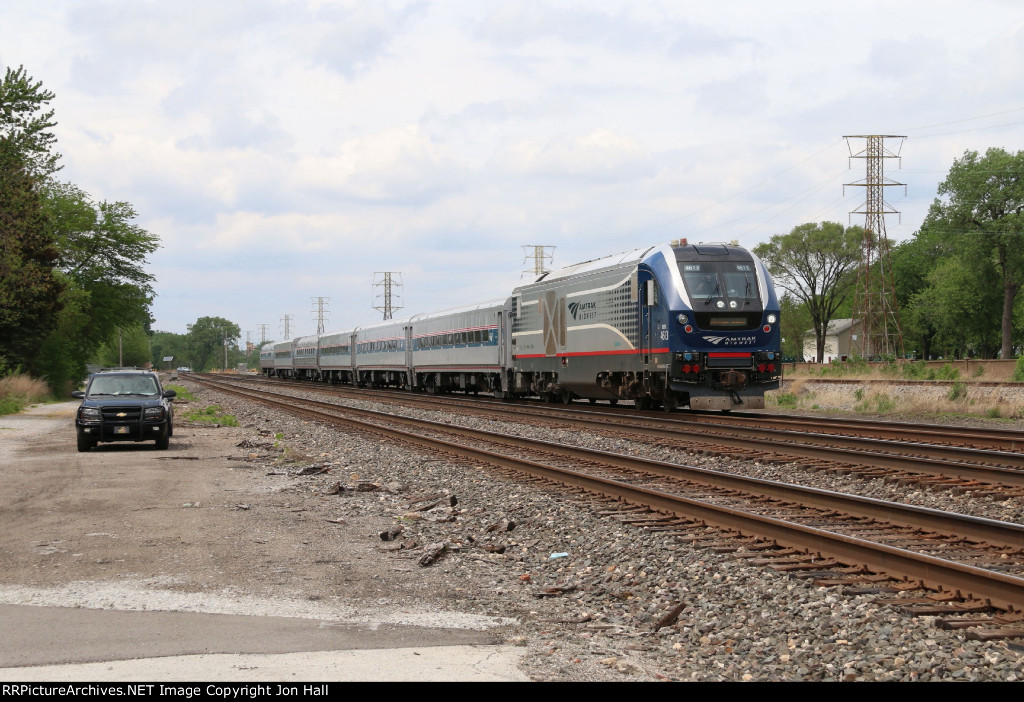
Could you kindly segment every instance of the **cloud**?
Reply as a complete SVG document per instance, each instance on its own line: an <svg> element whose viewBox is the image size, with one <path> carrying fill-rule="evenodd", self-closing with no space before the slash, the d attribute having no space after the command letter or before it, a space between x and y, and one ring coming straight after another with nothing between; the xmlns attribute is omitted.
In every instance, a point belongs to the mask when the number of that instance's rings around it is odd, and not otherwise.
<svg viewBox="0 0 1024 702"><path fill-rule="evenodd" d="M588 134L576 137L561 136L547 141L524 140L510 146L495 159L502 168L517 174L576 179L590 181L606 181L629 180L652 174L654 170L654 162L645 147L634 139L606 129L597 129Z"/></svg>
<svg viewBox="0 0 1024 702"><path fill-rule="evenodd" d="M312 53L315 61L324 64L331 70L351 79L371 68L379 57L385 54L391 42L424 14L427 6L424 2L413 2L405 5L375 1L346 3L341 5L323 5L315 15L316 22L326 24L328 28L316 42Z"/></svg>
<svg viewBox="0 0 1024 702"><path fill-rule="evenodd" d="M356 139L346 140L324 153L303 156L296 162L290 185L298 189L307 188L345 198L378 203L386 202L422 205L463 187L463 179L458 162L448 148L425 134L416 126L405 126L385 130Z"/></svg>

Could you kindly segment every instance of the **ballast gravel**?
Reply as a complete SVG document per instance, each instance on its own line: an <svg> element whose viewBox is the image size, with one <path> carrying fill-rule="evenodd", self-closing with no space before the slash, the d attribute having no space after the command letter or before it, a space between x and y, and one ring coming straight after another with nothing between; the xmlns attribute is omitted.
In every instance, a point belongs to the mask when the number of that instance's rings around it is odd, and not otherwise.
<svg viewBox="0 0 1024 702"><path fill-rule="evenodd" d="M380 438L324 426L257 406L185 381L202 403L217 403L242 426L224 431L239 442L235 451L293 504L302 499L320 506L329 495L335 538L375 549L366 583L351 583L350 597L364 597L365 612L384 604L390 578L423 579L414 599L400 603L409 612L442 613L490 622L499 641L524 647L523 671L536 681L1016 681L1024 677L1024 640L968 641L962 631L939 629L933 617L909 617L876 595L846 595L839 588L815 587L812 582L627 523L609 514L616 506L585 495L571 495L543 483L523 481L491 467L414 450ZM559 442L645 456L1018 522L1022 521L1021 499L998 500L774 465L695 455L618 438L447 414L443 420ZM345 404L431 418L429 412L347 399ZM423 566L419 560L432 545L444 546L439 558Z"/></svg>

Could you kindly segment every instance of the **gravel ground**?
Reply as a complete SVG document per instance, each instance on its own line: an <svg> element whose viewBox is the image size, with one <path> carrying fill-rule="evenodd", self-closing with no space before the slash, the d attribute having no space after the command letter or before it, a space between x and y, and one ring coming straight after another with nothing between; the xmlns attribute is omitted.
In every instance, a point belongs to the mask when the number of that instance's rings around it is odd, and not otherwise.
<svg viewBox="0 0 1024 702"><path fill-rule="evenodd" d="M523 670L537 681L943 680L1012 681L1021 679L1024 642L977 642L937 628L932 617L910 618L870 596L851 596L668 537L625 524L599 512L608 507L588 497L571 497L552 489L518 482L492 469L409 450L395 444L276 414L186 382L203 401L218 402L242 424L240 449L256 465L284 472L282 492L316 501L342 484L334 510L351 523L342 537L365 546L368 540L378 545L380 572L364 584L352 583L354 593L376 598L397 564L414 572L430 569L430 586L423 588L417 608L507 619L499 634L507 642L526 647ZM807 471L798 468L688 455L619 439L446 415L446 421L486 423L488 429L675 461L1021 522L1021 500L1000 501ZM448 550L430 566L416 564L426 546L444 543ZM329 469L325 474L298 476L296 468L313 465ZM394 540L383 542L377 533L391 526L404 530ZM659 629L656 625L672 609L679 619Z"/></svg>

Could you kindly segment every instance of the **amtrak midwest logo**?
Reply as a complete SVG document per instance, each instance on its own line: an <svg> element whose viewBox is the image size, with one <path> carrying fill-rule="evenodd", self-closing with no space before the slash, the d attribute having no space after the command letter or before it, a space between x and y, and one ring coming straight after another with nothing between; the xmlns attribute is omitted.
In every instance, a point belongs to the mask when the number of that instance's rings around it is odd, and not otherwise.
<svg viewBox="0 0 1024 702"><path fill-rule="evenodd" d="M751 336L739 337L709 336L702 336L701 338L710 343L715 345L722 344L723 346L738 345L743 345L755 343L756 337Z"/></svg>
<svg viewBox="0 0 1024 702"><path fill-rule="evenodd" d="M583 320L595 318L597 315L596 306L596 302L571 302L567 304L574 320Z"/></svg>

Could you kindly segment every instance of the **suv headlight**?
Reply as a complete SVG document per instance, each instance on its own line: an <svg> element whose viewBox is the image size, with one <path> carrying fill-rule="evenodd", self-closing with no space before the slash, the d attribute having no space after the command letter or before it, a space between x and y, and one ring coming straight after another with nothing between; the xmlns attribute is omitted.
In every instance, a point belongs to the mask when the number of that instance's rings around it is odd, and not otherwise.
<svg viewBox="0 0 1024 702"><path fill-rule="evenodd" d="M144 418L148 420L159 420L163 418L164 414L164 409L161 407L149 407L144 410Z"/></svg>
<svg viewBox="0 0 1024 702"><path fill-rule="evenodd" d="M101 418L101 411L97 408L81 408L79 411L79 419L82 421L87 421L91 422L94 421L98 422Z"/></svg>

